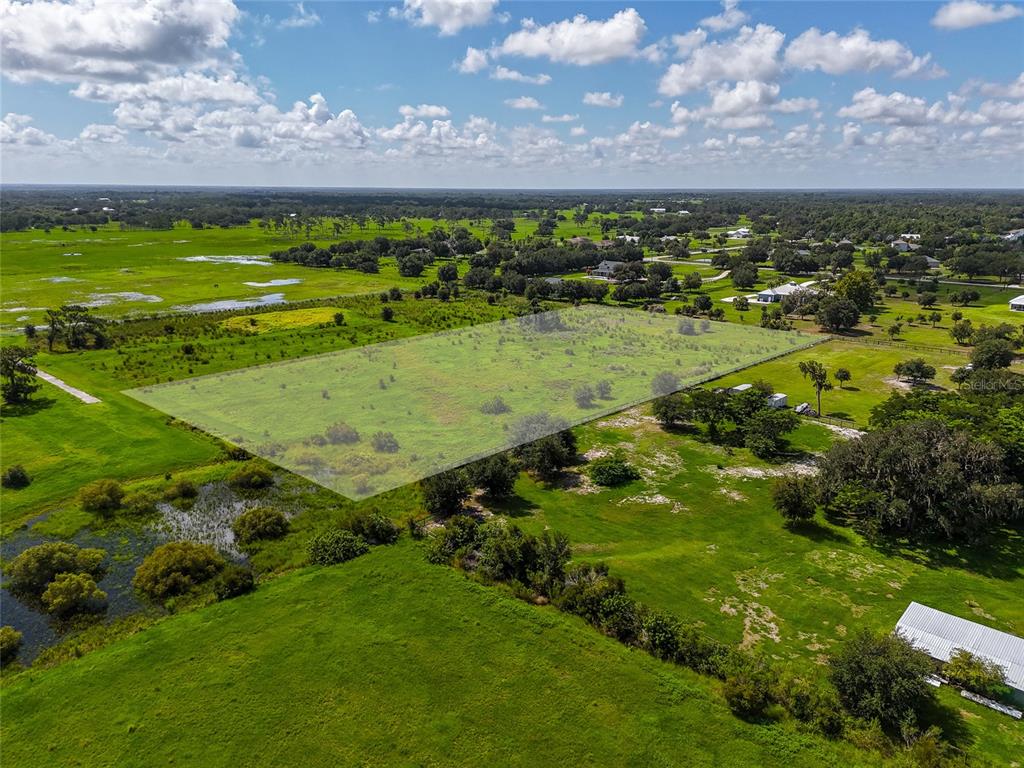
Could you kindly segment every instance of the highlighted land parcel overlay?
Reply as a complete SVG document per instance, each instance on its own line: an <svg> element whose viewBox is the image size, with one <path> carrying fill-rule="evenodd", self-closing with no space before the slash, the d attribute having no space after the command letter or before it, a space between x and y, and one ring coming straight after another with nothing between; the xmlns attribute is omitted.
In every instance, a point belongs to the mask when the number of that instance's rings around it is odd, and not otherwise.
<svg viewBox="0 0 1024 768"><path fill-rule="evenodd" d="M593 305L586 305L454 330L130 390L125 394L350 498L363 499L620 410L814 344L822 337Z"/></svg>

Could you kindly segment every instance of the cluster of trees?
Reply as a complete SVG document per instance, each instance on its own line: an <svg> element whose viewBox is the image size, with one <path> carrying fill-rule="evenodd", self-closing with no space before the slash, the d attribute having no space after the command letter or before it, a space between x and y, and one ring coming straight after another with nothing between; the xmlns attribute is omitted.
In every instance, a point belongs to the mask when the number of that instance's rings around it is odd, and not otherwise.
<svg viewBox="0 0 1024 768"><path fill-rule="evenodd" d="M67 350L76 350L88 348L102 348L108 345L109 341L106 328L107 322L102 318L93 315L88 307L77 305L64 305L57 309L46 310L47 326L45 333L48 350L52 352L57 342L62 342ZM33 340L37 334L35 328L30 325L25 328L26 337Z"/></svg>
<svg viewBox="0 0 1024 768"><path fill-rule="evenodd" d="M821 460L817 484L817 499L829 515L853 525L870 536L940 537L950 539L974 539L1024 517L1024 488L1014 476L1000 445L977 437L966 430L934 417L898 422L874 430L861 437L833 445Z"/></svg>
<svg viewBox="0 0 1024 768"><path fill-rule="evenodd" d="M829 659L826 676L804 677L785 672L763 655L730 647L703 634L696 625L684 623L671 614L652 608L628 595L625 582L600 562L573 563L570 543L566 536L549 530L537 537L505 522L483 523L459 514L431 534L426 550L430 562L458 567L485 584L504 584L517 596L532 603L550 603L564 611L581 617L604 634L662 660L722 679L725 700L741 718L762 719L776 706L812 729L833 737L874 722L889 732L896 732L913 747L923 740L930 748L941 748L936 732L926 732L926 714L935 706L934 692L924 679L931 670L931 660L901 637L861 630L853 634Z"/></svg>
<svg viewBox="0 0 1024 768"><path fill-rule="evenodd" d="M760 458L771 458L787 449L786 435L799 426L799 418L792 410L772 408L768 402L773 390L766 382L756 382L750 389L737 393L709 390L701 388L670 394L653 401L653 414L665 427L677 427L694 422L705 424L711 440L737 445L743 445Z"/></svg>
<svg viewBox="0 0 1024 768"><path fill-rule="evenodd" d="M20 597L59 618L66 619L80 613L101 612L106 608L107 595L96 584L107 571L104 565L106 551L95 548L82 548L69 542L49 542L26 548L5 567L9 588Z"/></svg>

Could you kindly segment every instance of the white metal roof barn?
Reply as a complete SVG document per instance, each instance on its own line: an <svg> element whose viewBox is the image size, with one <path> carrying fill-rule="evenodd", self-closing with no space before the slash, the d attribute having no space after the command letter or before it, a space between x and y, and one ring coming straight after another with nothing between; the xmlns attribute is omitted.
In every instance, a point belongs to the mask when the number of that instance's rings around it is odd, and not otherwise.
<svg viewBox="0 0 1024 768"><path fill-rule="evenodd" d="M960 648L997 663L1005 669L1007 684L1018 692L1024 691L1024 639L929 607L912 601L896 625L897 631L913 644L933 658L944 662L948 661L953 651Z"/></svg>

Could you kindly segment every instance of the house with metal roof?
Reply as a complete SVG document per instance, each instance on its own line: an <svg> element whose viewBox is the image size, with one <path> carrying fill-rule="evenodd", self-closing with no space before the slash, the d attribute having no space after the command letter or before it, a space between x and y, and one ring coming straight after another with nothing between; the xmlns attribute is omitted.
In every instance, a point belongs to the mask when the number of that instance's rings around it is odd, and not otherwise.
<svg viewBox="0 0 1024 768"><path fill-rule="evenodd" d="M1024 312L1024 295L1021 295L1014 298L1009 301L1009 309L1012 311L1019 311Z"/></svg>
<svg viewBox="0 0 1024 768"><path fill-rule="evenodd" d="M963 649L977 656L996 663L1004 668L1007 684L1012 690L1015 698L1024 702L1024 639L929 607L912 601L896 624L896 631L911 643L934 659L946 663L956 649Z"/></svg>

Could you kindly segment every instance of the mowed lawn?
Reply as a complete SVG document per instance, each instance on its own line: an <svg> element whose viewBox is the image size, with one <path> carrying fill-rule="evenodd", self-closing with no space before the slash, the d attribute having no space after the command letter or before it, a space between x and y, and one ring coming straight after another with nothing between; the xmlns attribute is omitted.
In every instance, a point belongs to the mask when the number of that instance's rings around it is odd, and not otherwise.
<svg viewBox="0 0 1024 768"><path fill-rule="evenodd" d="M425 563L421 549L407 541L338 567L306 569L265 584L254 594L166 620L151 629L55 669L28 673L3 687L5 764L23 766L292 766L384 765L451 766L627 765L662 766L877 766L878 757L776 725L750 725L730 715L713 682L626 648L552 608L538 608L472 582L456 571Z"/></svg>
<svg viewBox="0 0 1024 768"><path fill-rule="evenodd" d="M642 479L616 489L599 489L585 482L570 488L549 488L524 476L517 482L517 499L491 508L533 533L554 529L569 535L577 558L606 561L636 599L702 625L708 633L724 642L761 651L802 672L823 671L824 659L860 626L890 632L911 600L1020 636L1024 634L1024 529L996 531L988 541L973 547L950 544L874 547L853 531L819 520L817 525L790 530L771 504L772 475L794 469L757 460L744 449L725 449L662 430L642 408L581 428L580 450L593 454L618 451L644 474ZM962 703L972 753L1006 764L1024 754L1024 730L1015 722L974 705ZM822 428L807 425L794 436L795 449L820 451Z"/></svg>
<svg viewBox="0 0 1024 768"><path fill-rule="evenodd" d="M936 377L928 386L954 390L957 386L949 380L954 369L967 363L970 358L957 352L932 351L897 346L864 344L840 339L834 339L808 349L731 374L715 381L714 385L726 387L762 380L772 385L776 392L786 392L791 408L805 401L818 408L814 386L800 374L799 363L806 360L819 360L828 370L833 389L822 393L821 407L824 415L853 420L860 426L866 426L872 409L894 392L907 391L909 385L898 381L893 370L898 362L920 358L936 368ZM851 374L851 379L841 390L832 375L839 368L846 368Z"/></svg>

